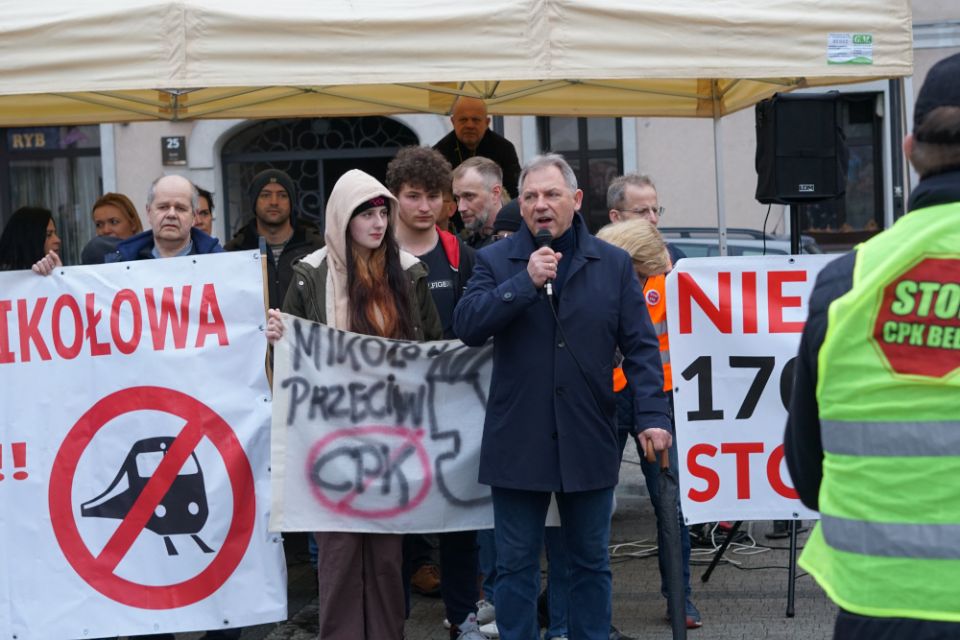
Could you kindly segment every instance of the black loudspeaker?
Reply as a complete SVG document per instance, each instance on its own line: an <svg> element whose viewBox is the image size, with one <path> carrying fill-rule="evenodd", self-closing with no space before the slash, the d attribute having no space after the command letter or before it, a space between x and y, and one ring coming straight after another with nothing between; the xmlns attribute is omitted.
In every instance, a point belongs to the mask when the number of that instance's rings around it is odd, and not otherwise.
<svg viewBox="0 0 960 640"><path fill-rule="evenodd" d="M757 142L755 162L758 175L756 199L762 203L803 204L836 198L845 193L848 153L841 124L839 93L835 92L818 94L778 94L757 104L755 109Z"/></svg>

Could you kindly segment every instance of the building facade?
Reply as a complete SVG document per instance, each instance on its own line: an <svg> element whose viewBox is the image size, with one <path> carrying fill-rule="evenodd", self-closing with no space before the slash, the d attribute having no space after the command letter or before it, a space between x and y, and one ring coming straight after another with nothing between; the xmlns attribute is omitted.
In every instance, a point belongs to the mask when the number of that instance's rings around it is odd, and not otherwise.
<svg viewBox="0 0 960 640"><path fill-rule="evenodd" d="M892 116L902 98L906 122L912 122L912 101L928 69L939 59L960 51L960 7L951 0L914 0L914 77L899 81L881 81L836 87L840 94L842 122L850 153L846 195L831 202L795 207L761 205L754 198L757 176L753 161L756 148L754 112L751 108L724 117L717 128L711 119L518 117L495 118L495 128L515 144L522 161L549 149L564 154L574 168L585 194L583 212L593 230L606 222L605 191L612 178L626 171L640 171L654 178L666 213L662 225L717 227L719 198L723 201L726 225L786 234L791 214L800 216L801 228L828 250L842 250L890 225L903 211L905 198L916 179L902 165L900 145L903 130ZM253 213L246 191L250 178L262 168L275 167L291 173L299 187L297 209L322 225L325 200L338 176L350 168L361 168L382 179L387 163L400 147L412 144L432 145L451 129L448 117L415 114L386 117L294 119L257 121L217 120L172 123L158 122L91 126L6 129L0 137L0 217L4 222L15 209L28 204L53 209L68 265L78 263L80 249L93 234L90 206L101 193L115 191L129 195L144 216L145 197L151 180L164 173L182 174L215 194L214 233L226 241Z"/></svg>

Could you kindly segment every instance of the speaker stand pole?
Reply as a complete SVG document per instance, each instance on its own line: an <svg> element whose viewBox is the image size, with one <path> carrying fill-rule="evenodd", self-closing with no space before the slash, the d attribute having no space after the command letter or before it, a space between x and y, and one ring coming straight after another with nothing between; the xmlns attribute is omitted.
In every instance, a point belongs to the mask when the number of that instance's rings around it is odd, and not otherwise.
<svg viewBox="0 0 960 640"><path fill-rule="evenodd" d="M710 564L707 569L701 577L701 581L705 583L708 582L711 575L714 570L742 525L743 521L735 521L727 536L721 545L716 551Z"/></svg>
<svg viewBox="0 0 960 640"><path fill-rule="evenodd" d="M713 135L715 163L715 174L719 248L721 256L727 256L727 225L723 192L724 184L724 166L722 154L723 146L721 115L718 111L719 97L715 95L714 100ZM713 81L714 90L716 90L716 81Z"/></svg>
<svg viewBox="0 0 960 640"><path fill-rule="evenodd" d="M801 252L801 217L804 209L804 205L794 203L790 205L790 251L792 255L799 255Z"/></svg>
<svg viewBox="0 0 960 640"><path fill-rule="evenodd" d="M798 529L797 520L791 520L789 526L789 547L788 582L787 604L786 617L790 618L794 617L795 613L794 605L795 603L795 587L797 563L797 531Z"/></svg>

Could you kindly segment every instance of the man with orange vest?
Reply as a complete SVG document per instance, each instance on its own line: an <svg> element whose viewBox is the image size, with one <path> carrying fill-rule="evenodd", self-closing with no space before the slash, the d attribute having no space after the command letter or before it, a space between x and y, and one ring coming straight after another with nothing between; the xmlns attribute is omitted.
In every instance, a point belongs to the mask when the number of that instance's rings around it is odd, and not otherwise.
<svg viewBox="0 0 960 640"><path fill-rule="evenodd" d="M660 205L655 185L649 176L632 173L616 178L610 185L607 192L607 205L609 209L609 217L612 223L641 219L649 221L655 228L665 209ZM686 256L678 249L664 242L669 258L669 265L660 274L650 270L637 276L646 277L644 292L648 312L658 337L664 377L664 390L673 409L672 382L666 314L665 282L666 273L677 260ZM684 524L682 512L678 511L686 600L686 620L688 629L695 629L702 626L701 615L691 600L690 569L691 542L688 529ZM625 447L627 439L633 428L632 402L629 394L618 393L618 415L621 450ZM647 462L644 453L639 451L642 469L651 500L655 505L658 500L658 464ZM675 440L670 449L670 463L673 469L679 469ZM666 597L665 570L661 559L660 565L662 594ZM621 388L627 383L624 379L619 382ZM616 373L613 387L617 390ZM628 253L634 253L628 248Z"/></svg>

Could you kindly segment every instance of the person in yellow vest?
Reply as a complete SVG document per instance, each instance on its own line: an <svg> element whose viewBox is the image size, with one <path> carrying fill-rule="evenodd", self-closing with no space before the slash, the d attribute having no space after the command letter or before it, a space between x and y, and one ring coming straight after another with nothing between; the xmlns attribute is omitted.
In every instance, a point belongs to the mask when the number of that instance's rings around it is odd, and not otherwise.
<svg viewBox="0 0 960 640"><path fill-rule="evenodd" d="M623 249L631 256L635 270L643 285L645 302L658 338L664 378L663 389L672 405L672 381L667 330L665 291L665 277L673 266L668 246L648 216L615 217L611 210L611 219L614 223L606 226L597 233L597 237ZM702 624L700 613L692 601L689 569L691 549L690 537L681 512L678 516L680 530L686 604L685 616L688 629L698 629ZM627 383L621 369L615 368L613 384L617 395L618 427L622 452L633 427L633 407L629 394L618 393ZM647 461L641 451L641 466L651 500L655 505L658 500L658 465ZM666 597L665 569L661 558L660 562L661 592ZM678 469L676 446L672 445L670 452L670 461L674 469ZM648 178L642 177L644 187L653 188ZM636 184L626 183L624 187L633 188Z"/></svg>
<svg viewBox="0 0 960 640"><path fill-rule="evenodd" d="M909 213L888 229L827 266L819 275L809 302L809 314L800 344L785 440L786 461L801 502L822 514L798 561L839 607L833 638L930 640L960 638L960 278L960 57L959 53L936 63L927 75L915 105L913 133L904 139L903 150L921 178L909 200Z"/></svg>

